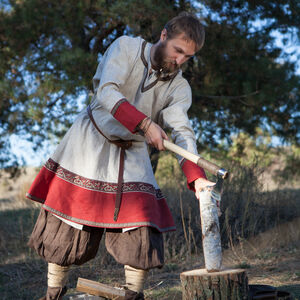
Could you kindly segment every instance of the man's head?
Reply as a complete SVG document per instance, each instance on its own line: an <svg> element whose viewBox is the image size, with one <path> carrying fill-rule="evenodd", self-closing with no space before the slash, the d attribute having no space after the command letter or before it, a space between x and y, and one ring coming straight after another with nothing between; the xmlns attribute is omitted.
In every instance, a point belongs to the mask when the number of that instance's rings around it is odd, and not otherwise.
<svg viewBox="0 0 300 300"><path fill-rule="evenodd" d="M165 26L161 33L160 40L156 45L156 49L153 58L158 69L162 69L166 72L173 72L180 68L182 64L195 54L195 52L201 49L204 43L204 39L205 35L204 31L204 27L198 19L193 15L189 13L182 13L169 21Z"/></svg>

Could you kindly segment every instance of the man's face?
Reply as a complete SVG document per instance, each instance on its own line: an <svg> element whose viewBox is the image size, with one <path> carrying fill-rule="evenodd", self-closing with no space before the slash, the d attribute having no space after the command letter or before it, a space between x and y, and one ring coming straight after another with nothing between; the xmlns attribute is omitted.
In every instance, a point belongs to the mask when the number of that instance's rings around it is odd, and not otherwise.
<svg viewBox="0 0 300 300"><path fill-rule="evenodd" d="M167 39L165 28L162 32L160 42L157 47L156 51L154 55L154 59L157 64L157 67L165 72L169 72L171 73L179 69L182 64L195 54L196 44L192 41L188 40L184 38L184 34L179 35L171 39Z"/></svg>

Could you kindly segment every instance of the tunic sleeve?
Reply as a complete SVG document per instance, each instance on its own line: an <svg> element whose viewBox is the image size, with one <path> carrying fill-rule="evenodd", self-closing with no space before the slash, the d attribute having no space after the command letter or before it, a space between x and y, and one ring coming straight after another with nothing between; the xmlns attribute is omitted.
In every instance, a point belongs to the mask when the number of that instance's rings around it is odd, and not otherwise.
<svg viewBox="0 0 300 300"><path fill-rule="evenodd" d="M192 99L191 88L185 79L182 79L176 86L176 88L172 91L168 97L168 105L160 112L159 119L160 125L164 128L170 128L172 131L172 138L175 144L195 154L198 154L196 144L196 138L188 117L187 112L191 105ZM177 156L182 169L187 179L188 187L192 190L194 190L194 186L193 182L198 178L206 178L204 170L193 163L184 159L179 156Z"/></svg>
<svg viewBox="0 0 300 300"><path fill-rule="evenodd" d="M130 131L134 133L138 124L147 116L131 105L120 91L120 87L126 83L126 80L130 74L134 65L136 58L139 52L140 41L126 36L124 36L119 38L108 48L99 64L95 75L93 79L94 92L100 105L112 114L115 119L116 119Z"/></svg>

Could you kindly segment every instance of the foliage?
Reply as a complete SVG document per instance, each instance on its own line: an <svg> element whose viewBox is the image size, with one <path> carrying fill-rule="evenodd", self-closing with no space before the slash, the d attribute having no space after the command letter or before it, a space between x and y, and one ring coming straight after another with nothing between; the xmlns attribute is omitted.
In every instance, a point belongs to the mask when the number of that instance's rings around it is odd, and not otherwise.
<svg viewBox="0 0 300 300"><path fill-rule="evenodd" d="M274 39L272 35L273 29L285 33L291 31L300 24L299 18L300 2L278 1L248 1L216 1L203 1L208 8L207 26L207 37L205 45L199 56L195 60L190 62L190 69L188 75L194 91L194 104L190 115L201 121L197 123L201 137L211 145L215 144L216 137L228 139L232 134L241 131L254 135L257 127L261 127L265 130L272 130L271 133L294 141L299 139L299 117L296 112L299 112L299 76L295 76L293 64L286 61L282 64L278 63L278 58L282 55L280 49L275 46ZM297 29L295 35L300 34Z"/></svg>
<svg viewBox="0 0 300 300"><path fill-rule="evenodd" d="M195 1L183 0L179 1L121 0L76 0L58 2L51 0L8 0L0 2L0 150L0 166L4 167L15 163L8 140L9 135L14 133L34 142L35 148L41 147L43 139L60 138L69 127L79 109L78 96L87 96L92 87L91 81L99 59L111 42L123 34L140 35L152 43L156 41L163 26L169 19L184 10L193 11L205 17L206 29L206 42L204 48L185 67L185 76L191 83L193 91L193 105L190 113L198 136L205 145L215 146L217 138L230 138L231 134L242 130L254 136L257 126L262 126L289 141L299 141L299 119L296 112L299 111L299 76L295 76L295 65L287 61L280 49L274 46L273 30L299 35L299 3L295 1L257 1L229 0L204 1L204 6Z"/></svg>
<svg viewBox="0 0 300 300"><path fill-rule="evenodd" d="M268 177L278 184L291 186L299 182L300 176L300 149L298 145L274 146L272 142L272 136L260 128L257 128L253 137L249 134L242 132L231 137L232 142L230 146L226 143L220 143L215 150L207 150L200 153L206 158L214 162L223 167L230 169L230 164L236 163L244 167L257 166L256 171L262 173L270 173Z"/></svg>
<svg viewBox="0 0 300 300"><path fill-rule="evenodd" d="M283 184L287 182L294 183L298 182L299 184L300 174L300 147L294 146L292 146L287 149L283 147L282 151L284 154L284 163L283 167L275 171L274 179L281 184Z"/></svg>

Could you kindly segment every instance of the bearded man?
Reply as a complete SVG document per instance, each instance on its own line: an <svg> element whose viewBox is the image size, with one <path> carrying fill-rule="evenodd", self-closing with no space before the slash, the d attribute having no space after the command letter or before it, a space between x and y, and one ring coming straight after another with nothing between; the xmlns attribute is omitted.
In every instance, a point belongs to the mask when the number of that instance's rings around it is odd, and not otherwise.
<svg viewBox="0 0 300 300"><path fill-rule="evenodd" d="M204 28L196 17L187 13L183 13L169 21L161 33L159 41L153 45L140 38L123 36L114 41L104 54L93 78L94 96L89 107L81 112L55 151L38 174L27 195L31 199L42 203L42 208L28 244L42 257L48 262L48 287L46 296L41 299L60 299L66 291L67 273L71 264L79 265L95 257L102 236L105 231L105 242L107 250L117 261L125 266L126 290L126 299L143 299L143 286L148 270L152 268L162 267L164 263L163 232L175 230L175 226L167 204L155 180L149 157L147 144L160 150L164 150L163 139L169 139L162 128L171 129L173 142L193 153L197 154L195 137L187 116L187 111L191 104L191 90L189 84L182 76L180 66L202 48L204 41ZM180 165L187 178L188 187L194 190L198 199L200 189L213 184L206 179L203 169L192 163L179 157Z"/></svg>

